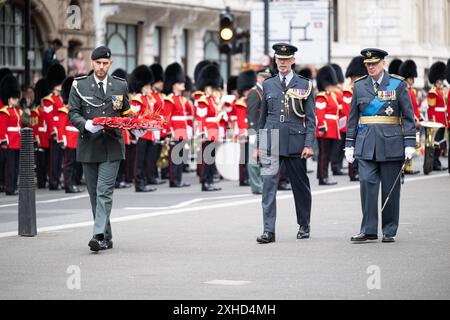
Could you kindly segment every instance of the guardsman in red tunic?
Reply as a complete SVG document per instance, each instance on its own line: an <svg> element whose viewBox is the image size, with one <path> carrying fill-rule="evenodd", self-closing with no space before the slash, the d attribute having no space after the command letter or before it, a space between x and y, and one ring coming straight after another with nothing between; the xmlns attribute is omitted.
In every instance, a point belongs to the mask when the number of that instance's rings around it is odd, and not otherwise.
<svg viewBox="0 0 450 320"><path fill-rule="evenodd" d="M64 104L64 106L58 109L58 116L59 120L56 127L57 133L57 140L64 152L63 172L64 180L65 193L79 193L84 191L84 190L76 186L75 180L76 174L76 153L79 131L70 123L68 115L69 111L68 103L70 92L74 78L72 77L67 77L62 84L61 96Z"/></svg>
<svg viewBox="0 0 450 320"><path fill-rule="evenodd" d="M251 89L255 88L256 82L256 73L252 70L247 70L242 72L241 72L237 80L238 99L233 103L233 108L237 117L236 124L236 129L234 133L235 140L241 142L241 148L239 168L239 178L240 186L249 186L249 176L247 167L249 162L249 148L248 131L247 108L247 97Z"/></svg>
<svg viewBox="0 0 450 320"><path fill-rule="evenodd" d="M6 151L1 148L0 149L0 192L4 192L5 173L6 155ZM12 74L11 70L7 68L0 68L0 82L7 75L8 75ZM2 102L0 98L0 109L4 107L3 103Z"/></svg>
<svg viewBox="0 0 450 320"><path fill-rule="evenodd" d="M447 107L448 123L450 128L450 88L448 88ZM446 75L447 83L450 84L450 58L447 63L446 70ZM450 174L450 153L449 151L448 157L448 170ZM448 137L449 145L449 149L450 151L450 130L448 130Z"/></svg>
<svg viewBox="0 0 450 320"><path fill-rule="evenodd" d="M189 117L192 116L192 108L190 102L182 94L185 89L185 79L184 71L181 65L177 63L173 63L166 68L164 75L164 87L163 91L165 95L164 100L164 105L162 114L166 122L166 131L170 133L171 138L169 156L169 180L171 188L179 188L191 186L190 184L182 181L183 165L188 162L187 153L185 155L185 148L186 144L192 137L192 131L188 125Z"/></svg>
<svg viewBox="0 0 450 320"><path fill-rule="evenodd" d="M345 81L344 76L342 70L340 66L336 64L331 64L331 65L335 72L337 77L338 83L333 92L335 96L338 103L339 113L339 122L338 122L340 134L340 139L334 140L334 141L331 159L331 163L332 171L334 176L342 176L348 174L343 171L343 167L344 151L346 135L346 125L347 117L343 109L343 86Z"/></svg>
<svg viewBox="0 0 450 320"><path fill-rule="evenodd" d="M0 97L4 106L0 110L0 145L3 150L5 150L6 156L5 187L6 195L18 195L17 185L19 166L20 134L20 130L22 127L22 122L21 120L22 112L19 108L19 101L21 93L18 80L13 75L7 75L0 81Z"/></svg>
<svg viewBox="0 0 450 320"><path fill-rule="evenodd" d="M61 188L60 181L62 172L63 158L64 155L61 147L57 141L57 133L56 129L58 125L59 117L58 110L64 106L64 105L60 96L61 89L61 85L65 78L65 69L59 64L54 64L48 69L47 78L48 87L52 93L43 98L43 107L46 114L47 121L47 128L48 138L50 142L50 153L49 176L49 190L60 190Z"/></svg>
<svg viewBox="0 0 450 320"><path fill-rule="evenodd" d="M407 60L401 64L399 70L398 75L404 78L408 86L408 91L410 95L412 104L414 110L414 114L416 130L416 137L418 138L416 142L416 148L420 148L420 122L425 120L422 116L416 94L416 91L413 87L415 79L418 76L416 63L412 60ZM417 174L421 172L418 170L414 170L412 160L408 160L404 169L405 174Z"/></svg>
<svg viewBox="0 0 450 320"><path fill-rule="evenodd" d="M446 65L442 62L436 62L431 67L429 73L429 81L433 86L428 93L428 120L439 123L445 126L439 129L435 137L435 146L433 170L438 171L445 170L448 168L443 167L439 159L441 151L441 145L443 145L445 141L445 130L448 126L448 121L447 110L442 89L444 85L444 80L446 77Z"/></svg>
<svg viewBox="0 0 450 320"><path fill-rule="evenodd" d="M214 183L215 144L220 140L218 112L218 108L221 97L221 89L223 84L223 80L220 74L220 70L216 64L211 63L200 70L196 86L198 90L204 93L196 102L195 111L196 109L196 118L201 136L200 142L202 146L201 153L199 160L201 165L200 170L200 180L202 184L202 191L218 191L222 189L215 186Z"/></svg>
<svg viewBox="0 0 450 320"><path fill-rule="evenodd" d="M337 84L337 78L334 69L329 65L327 65L318 70L317 77L317 84L319 92L316 97L316 110L317 124L316 135L319 149L317 163L318 161L317 173L317 177L319 181L319 185L334 185L338 183L330 180L328 176L329 166L331 158L333 143L340 138L339 127L339 109L337 100L334 94L334 88Z"/></svg>
<svg viewBox="0 0 450 320"><path fill-rule="evenodd" d="M352 59L347 68L346 72L345 77L351 79L349 86L344 90L343 103L343 111L346 116L346 130L347 128L348 119L350 112L350 108L353 96L353 90L354 82L360 78L368 74L367 69L364 64L364 57L358 56ZM358 161L356 158L353 163L348 164L349 168L348 172L350 181L359 181L358 166Z"/></svg>
<svg viewBox="0 0 450 320"><path fill-rule="evenodd" d="M151 84L153 80L153 74L149 67L144 65L140 65L133 70L130 77L129 86L130 92L135 93L135 94L130 102L130 107L133 113L138 116L145 116L154 113L156 110L162 108L158 105L156 105L151 94ZM136 150L135 169L135 192L151 192L156 190L156 188L150 185L149 176L151 176L150 167L147 162L156 161L155 156L156 150L155 137L154 132L150 131L138 139Z"/></svg>

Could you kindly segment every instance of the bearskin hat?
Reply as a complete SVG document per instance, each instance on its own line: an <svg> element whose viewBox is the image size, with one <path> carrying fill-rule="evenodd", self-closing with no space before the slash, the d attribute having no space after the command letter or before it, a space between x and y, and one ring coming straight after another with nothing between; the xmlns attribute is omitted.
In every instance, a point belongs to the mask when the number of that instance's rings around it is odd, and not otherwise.
<svg viewBox="0 0 450 320"><path fill-rule="evenodd" d="M8 68L0 68L0 81L7 75L12 75L12 71Z"/></svg>
<svg viewBox="0 0 450 320"><path fill-rule="evenodd" d="M397 58L393 59L389 65L388 70L389 74L399 75L399 70L401 63L402 65L402 60L401 60Z"/></svg>
<svg viewBox="0 0 450 320"><path fill-rule="evenodd" d="M34 88L35 99L34 100L34 105L37 106L41 104L41 100L49 94L50 94L50 90L48 88L47 83L45 79L41 79L37 81Z"/></svg>
<svg viewBox="0 0 450 320"><path fill-rule="evenodd" d="M53 64L48 70L47 75L46 77L48 86L50 90L53 90L53 88L59 85L63 82L66 77L66 73L64 67L60 64Z"/></svg>
<svg viewBox="0 0 450 320"><path fill-rule="evenodd" d="M257 80L256 78L256 74L254 70L247 70L240 73L237 79L237 89L239 94L242 95L244 91L248 90L252 88L256 85Z"/></svg>
<svg viewBox="0 0 450 320"><path fill-rule="evenodd" d="M430 68L429 75L429 80L431 84L435 84L438 80L444 80L446 77L446 66L444 62L438 61L439 62L435 62Z"/></svg>
<svg viewBox="0 0 450 320"><path fill-rule="evenodd" d="M307 68L302 68L299 72L298 74L303 77L308 79L312 79L312 73L311 69L306 67Z"/></svg>
<svg viewBox="0 0 450 320"><path fill-rule="evenodd" d="M219 68L217 64L212 63L202 68L198 77L198 81L196 84L197 89L203 91L206 87L210 86L214 88L218 89L222 88L223 84L223 79L220 73L220 72Z"/></svg>
<svg viewBox="0 0 450 320"><path fill-rule="evenodd" d="M128 82L130 92L135 93L140 93L142 89L145 85L152 84L154 80L154 76L151 70L148 66L144 65L138 65L132 72L129 78L129 84Z"/></svg>
<svg viewBox="0 0 450 320"><path fill-rule="evenodd" d="M155 63L150 66L150 70L152 71L153 75L153 79L152 84L155 83L162 81L164 81L163 75L164 77L164 71L161 65L157 63Z"/></svg>
<svg viewBox="0 0 450 320"><path fill-rule="evenodd" d="M184 83L185 81L185 76L183 68L179 63L173 63L168 66L167 67L164 73L164 79L163 92L164 94L168 94L172 93L172 86L176 83Z"/></svg>
<svg viewBox="0 0 450 320"><path fill-rule="evenodd" d="M338 64L334 63L331 64L331 65L335 72L337 77L338 83L344 83L345 80L342 69Z"/></svg>
<svg viewBox="0 0 450 320"><path fill-rule="evenodd" d="M237 86L238 78L237 76L231 76L228 78L227 85L227 92L230 96L232 93L232 91L237 90Z"/></svg>
<svg viewBox="0 0 450 320"><path fill-rule="evenodd" d="M187 91L191 92L193 89L193 85L192 81L190 77L186 75L185 78L185 91Z"/></svg>
<svg viewBox="0 0 450 320"><path fill-rule="evenodd" d="M364 76L368 74L367 69L365 66L364 62L363 62L365 58L361 56L357 56L352 59L347 68L345 76L347 78L356 77L360 77Z"/></svg>
<svg viewBox="0 0 450 320"><path fill-rule="evenodd" d="M399 73L398 75L405 78L405 79L410 78L416 78L418 75L417 71L417 67L416 63L412 60L407 60L401 64L399 69Z"/></svg>
<svg viewBox="0 0 450 320"><path fill-rule="evenodd" d="M317 80L317 86L319 91L325 91L325 88L330 85L337 85L338 83L336 73L331 65L325 65L325 66L319 69L317 73L317 77L316 82Z"/></svg>
<svg viewBox="0 0 450 320"><path fill-rule="evenodd" d="M17 79L17 78L12 75L7 75L1 80L0 85L0 97L4 105L8 105L8 99L11 98L20 98L21 94L21 90L20 85Z"/></svg>
<svg viewBox="0 0 450 320"><path fill-rule="evenodd" d="M448 83L450 84L450 58L447 63L446 72L446 78ZM449 101L448 103L450 103Z"/></svg>
<svg viewBox="0 0 450 320"><path fill-rule="evenodd" d="M74 81L74 77L70 76L64 80L62 84L61 97L64 104L68 104L70 93L73 81Z"/></svg>
<svg viewBox="0 0 450 320"><path fill-rule="evenodd" d="M212 63L212 61L206 60L201 60L196 66L194 70L194 82L197 83L198 79L198 77L202 69L208 65Z"/></svg>
<svg viewBox="0 0 450 320"><path fill-rule="evenodd" d="M127 80L128 75L126 71L125 70L121 68L118 68L110 75L115 76L119 78Z"/></svg>

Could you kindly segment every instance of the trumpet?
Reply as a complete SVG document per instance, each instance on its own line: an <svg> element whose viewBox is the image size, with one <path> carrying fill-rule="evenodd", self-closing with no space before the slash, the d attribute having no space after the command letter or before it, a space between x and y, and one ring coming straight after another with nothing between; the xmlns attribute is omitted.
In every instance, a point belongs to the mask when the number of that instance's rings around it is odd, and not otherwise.
<svg viewBox="0 0 450 320"><path fill-rule="evenodd" d="M423 166L424 170L424 174L428 175L433 169L434 157L434 152L435 138L437 133L439 129L445 126L441 124L436 122L424 121L419 124L425 129L425 149L424 164Z"/></svg>

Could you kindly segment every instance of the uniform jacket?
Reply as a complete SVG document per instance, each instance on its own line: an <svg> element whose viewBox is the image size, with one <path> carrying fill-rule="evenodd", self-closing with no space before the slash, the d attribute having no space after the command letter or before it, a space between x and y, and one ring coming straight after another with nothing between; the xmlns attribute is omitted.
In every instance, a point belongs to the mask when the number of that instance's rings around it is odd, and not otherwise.
<svg viewBox="0 0 450 320"><path fill-rule="evenodd" d="M175 140L186 140L192 138L193 132L192 125L190 121L192 116L192 108L191 104L188 99L182 96L176 96L171 94L166 96L164 100L163 115L166 120L167 131L172 133L172 138Z"/></svg>
<svg viewBox="0 0 450 320"><path fill-rule="evenodd" d="M350 108L353 94L353 88L345 88L343 91L342 105L342 109L340 110L339 117L340 117L339 122L339 127L341 128L341 132L346 133L347 131L347 124L350 112Z"/></svg>
<svg viewBox="0 0 450 320"><path fill-rule="evenodd" d="M429 121L437 122L442 124L446 127L448 127L448 119L446 116L446 112L447 112L443 94L441 90L434 86L428 93L428 117Z"/></svg>
<svg viewBox="0 0 450 320"><path fill-rule="evenodd" d="M196 102L196 118L200 133L204 134L207 141L215 141L220 139L220 135L218 122L217 115L217 106L218 104L215 98L212 96L201 95Z"/></svg>
<svg viewBox="0 0 450 320"><path fill-rule="evenodd" d="M161 106L159 102L151 95L137 94L131 99L130 106L132 110L136 110L134 115L140 116L144 116L147 114L154 114L157 110L161 110ZM149 131L143 136L138 139L152 141L159 140L160 136L159 130L158 132L153 131Z"/></svg>
<svg viewBox="0 0 450 320"><path fill-rule="evenodd" d="M248 128L250 129L257 130L258 128L258 123L260 115L260 108L263 97L262 86L261 88L259 84L257 84L255 88L250 91L247 97L247 118Z"/></svg>
<svg viewBox="0 0 450 320"><path fill-rule="evenodd" d="M70 123L68 114L69 110L67 106L64 106L58 110L59 118L58 124L56 128L57 132L57 143L63 143L66 148L73 149L77 149L78 136L79 132L77 128L76 128Z"/></svg>
<svg viewBox="0 0 450 320"><path fill-rule="evenodd" d="M242 98L236 99L233 103L233 109L235 110L236 116L236 120L234 129L234 135L237 136L247 135L248 124L247 115L247 102L245 97L240 97Z"/></svg>
<svg viewBox="0 0 450 320"><path fill-rule="evenodd" d="M7 149L14 150L20 150L20 136L21 138L20 130L22 127L22 123L21 119L22 111L18 108L12 108L8 106L5 106L0 109L0 143L7 146Z"/></svg>
<svg viewBox="0 0 450 320"><path fill-rule="evenodd" d="M292 89L301 94L302 99L287 97L288 101L286 101L286 95L282 88L280 79L278 75L267 79L263 83L263 99L261 105L261 109L259 123L258 137L259 147L263 150L267 149L276 152L276 147L272 147L272 130L277 129L279 133L279 156L300 157L304 147L312 147L314 142L316 130L315 105L315 99L312 90L312 82L308 79L295 74L287 86L287 92L294 92ZM303 109L303 113L302 117L297 116L294 111L293 106L298 113Z"/></svg>
<svg viewBox="0 0 450 320"><path fill-rule="evenodd" d="M316 137L326 139L332 139L336 140L340 138L339 121L339 107L337 99L333 92L319 92L316 97L316 108L317 124ZM320 136L320 131L325 132Z"/></svg>
<svg viewBox="0 0 450 320"><path fill-rule="evenodd" d="M416 90L410 87L408 87L408 91L410 95L411 100L414 112L415 121L419 122L424 120L422 115L420 111L420 108L418 103L416 94Z"/></svg>
<svg viewBox="0 0 450 320"><path fill-rule="evenodd" d="M58 96L51 94L43 98L43 109L46 114L45 118L47 123L47 133L48 139L52 139L56 134L56 127L58 126L59 116L58 110L64 106L63 102L60 96Z"/></svg>
<svg viewBox="0 0 450 320"><path fill-rule="evenodd" d="M416 134L412 104L407 88L407 84L402 79L396 90L395 99L384 101L376 116L388 116L386 110L391 108L393 112L390 116L401 117L402 121L402 125L385 124L369 124L359 127L359 121L362 114L376 95L371 77L366 76L354 82L354 87L350 113L347 130L346 147L355 147L354 154L356 159L382 161L394 161L403 160L405 156L404 151L404 147L415 147L416 141ZM399 79L399 76L389 75L386 71L378 90L384 92L392 79Z"/></svg>
<svg viewBox="0 0 450 320"><path fill-rule="evenodd" d="M108 83L106 93L104 99L93 75L89 76L81 77L75 79L71 89L69 101L69 117L70 121L79 131L77 154L77 161L91 163L120 160L125 159L125 148L122 133L120 129L105 129L93 134L85 129L85 124L87 120L97 117L111 117L128 116L130 109L128 97L128 90L126 81L117 77L108 76ZM112 95L118 96L122 96L122 102L113 107Z"/></svg>

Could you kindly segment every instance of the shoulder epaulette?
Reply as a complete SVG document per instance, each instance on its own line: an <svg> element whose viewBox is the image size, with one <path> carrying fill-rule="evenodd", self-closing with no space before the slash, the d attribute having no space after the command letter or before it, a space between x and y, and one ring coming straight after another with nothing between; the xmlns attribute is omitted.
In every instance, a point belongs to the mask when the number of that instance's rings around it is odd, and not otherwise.
<svg viewBox="0 0 450 320"><path fill-rule="evenodd" d="M42 99L45 101L46 100L52 102L53 104L53 100L51 96L52 95L48 95Z"/></svg>
<svg viewBox="0 0 450 320"><path fill-rule="evenodd" d="M353 93L353 89L350 87L345 87L343 90L343 92L346 92Z"/></svg>
<svg viewBox="0 0 450 320"><path fill-rule="evenodd" d="M361 80L366 79L368 76L369 75L365 75L355 80L355 82L357 82Z"/></svg>
<svg viewBox="0 0 450 320"><path fill-rule="evenodd" d="M7 106L6 106L2 108L1 107L0 112L2 112L8 115L9 117L10 114Z"/></svg>
<svg viewBox="0 0 450 320"><path fill-rule="evenodd" d="M74 80L82 80L87 78L89 76L84 75L86 76L83 76L75 77Z"/></svg>
<svg viewBox="0 0 450 320"><path fill-rule="evenodd" d="M247 107L247 105L244 98L239 98L241 99L236 100L235 104L238 106L245 107Z"/></svg>
<svg viewBox="0 0 450 320"><path fill-rule="evenodd" d="M168 95L164 95L164 101L168 101L172 103L173 104L174 104L173 95L173 93L172 93Z"/></svg>
<svg viewBox="0 0 450 320"><path fill-rule="evenodd" d="M131 97L131 101L135 101L137 102L142 103L141 96L142 98L142 94L141 93L137 93L139 94L136 94Z"/></svg>
<svg viewBox="0 0 450 320"><path fill-rule="evenodd" d="M203 95L204 93L203 92L198 90L199 91L195 91L193 94L194 96L197 95Z"/></svg>
<svg viewBox="0 0 450 320"><path fill-rule="evenodd" d="M428 94L431 94L429 93L437 95L437 92L435 87L433 87L429 90Z"/></svg>
<svg viewBox="0 0 450 320"><path fill-rule="evenodd" d="M267 78L262 82L264 82L277 76L279 74L276 74L272 76L268 78Z"/></svg>
<svg viewBox="0 0 450 320"><path fill-rule="evenodd" d="M40 112L38 106L33 107L30 111L36 113L38 116Z"/></svg>
<svg viewBox="0 0 450 320"><path fill-rule="evenodd" d="M316 99L318 97L322 97L326 99L327 99L326 92L322 91L318 93L317 92Z"/></svg>
<svg viewBox="0 0 450 320"><path fill-rule="evenodd" d="M120 80L126 82L126 79L121 78L115 75L112 76L112 77L118 80Z"/></svg>
<svg viewBox="0 0 450 320"><path fill-rule="evenodd" d="M391 77L404 81L405 79L405 78L395 74L390 74Z"/></svg>
<svg viewBox="0 0 450 320"><path fill-rule="evenodd" d="M69 109L65 106L62 107L57 110L60 112L67 113L68 114L69 113Z"/></svg>
<svg viewBox="0 0 450 320"><path fill-rule="evenodd" d="M198 100L199 103L202 102L206 104L207 104L209 103L205 95L202 95Z"/></svg>

